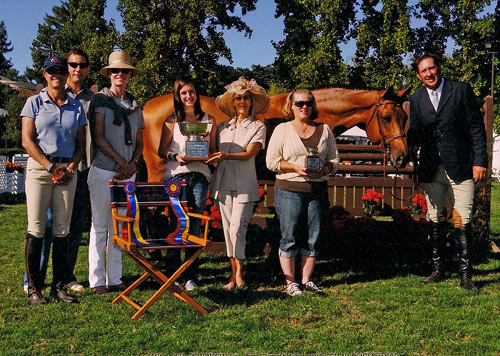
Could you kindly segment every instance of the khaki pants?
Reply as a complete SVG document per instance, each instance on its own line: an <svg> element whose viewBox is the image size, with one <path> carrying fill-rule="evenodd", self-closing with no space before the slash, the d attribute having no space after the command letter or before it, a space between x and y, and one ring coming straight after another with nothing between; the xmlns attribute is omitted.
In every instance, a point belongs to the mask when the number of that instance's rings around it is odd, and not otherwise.
<svg viewBox="0 0 500 356"><path fill-rule="evenodd" d="M77 176L75 174L72 179L67 185L57 185L52 182L50 175L42 165L30 157L27 164L26 187L27 212L28 216L28 233L39 238L43 237L45 233L47 212L50 205L52 209L53 219L52 232L54 237L65 237L69 232L74 198L77 180ZM63 166L67 166L67 164L59 164Z"/></svg>
<svg viewBox="0 0 500 356"><path fill-rule="evenodd" d="M221 214L225 239L226 249L227 256L238 259L245 259L246 233L253 211L254 202L240 202L240 198L235 191L229 191L223 190L219 192L217 200L219 210Z"/></svg>
<svg viewBox="0 0 500 356"><path fill-rule="evenodd" d="M460 227L470 222L471 218L474 195L474 183L472 178L459 183L454 182L447 174L442 164L440 164L432 182L422 184L425 193L428 210L428 215L431 221L437 223L442 212L447 210L447 197L449 197L453 208L453 222L456 227Z"/></svg>

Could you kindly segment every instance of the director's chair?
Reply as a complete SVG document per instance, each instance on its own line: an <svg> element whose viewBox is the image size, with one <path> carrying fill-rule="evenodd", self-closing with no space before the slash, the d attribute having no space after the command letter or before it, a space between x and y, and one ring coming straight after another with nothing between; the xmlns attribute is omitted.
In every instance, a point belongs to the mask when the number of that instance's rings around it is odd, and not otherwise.
<svg viewBox="0 0 500 356"><path fill-rule="evenodd" d="M182 274L200 255L211 242L208 238L209 221L211 217L185 211L183 207L187 202L185 183L172 179L165 183L137 182L118 182L110 181L111 203L114 232L112 242L118 246L142 268L146 271L116 298L112 301L113 305L123 300L138 310L131 318L136 320L149 309L166 290L177 298L189 304L202 313L208 313L205 309L174 283ZM164 208L167 216L169 208L173 210L178 221L176 230L165 236L143 238L139 229L140 217L140 207L155 207ZM144 257L143 253L148 251L157 250L180 249L178 248L194 248L198 250L169 277L165 275ZM150 277L159 283L160 287L146 303L142 306L129 298L129 294ZM189 217L207 220L202 237L189 234ZM127 215L119 214L118 209L127 207Z"/></svg>

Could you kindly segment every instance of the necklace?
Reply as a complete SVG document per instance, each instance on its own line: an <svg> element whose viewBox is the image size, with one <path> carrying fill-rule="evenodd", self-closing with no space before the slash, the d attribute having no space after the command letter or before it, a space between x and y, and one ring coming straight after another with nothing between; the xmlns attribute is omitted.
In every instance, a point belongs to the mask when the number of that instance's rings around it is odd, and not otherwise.
<svg viewBox="0 0 500 356"><path fill-rule="evenodd" d="M307 130L309 126L306 124L305 128L301 128L296 125L294 125L299 131L300 129L301 134L304 134Z"/></svg>

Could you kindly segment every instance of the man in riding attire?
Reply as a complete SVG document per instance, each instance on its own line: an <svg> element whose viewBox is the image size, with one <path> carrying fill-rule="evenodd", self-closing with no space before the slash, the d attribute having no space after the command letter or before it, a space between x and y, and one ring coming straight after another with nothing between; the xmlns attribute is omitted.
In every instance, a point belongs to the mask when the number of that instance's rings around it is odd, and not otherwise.
<svg viewBox="0 0 500 356"><path fill-rule="evenodd" d="M410 128L408 132L408 144L411 152L416 153L420 148L419 161L419 178L425 192L432 229L431 238L433 270L432 274L421 282L425 284L440 282L444 276L442 255L446 236L448 232L447 199L451 201L453 207L452 214L453 229L452 233L455 238L460 266L461 287L478 292L472 281L472 266L469 255L470 250L469 245L471 238L471 217L474 194L474 183L485 179L488 160L485 130L481 115L470 85L442 78L440 68L439 58L432 54L424 54L416 59L414 66L417 76L425 87L416 92L410 99Z"/></svg>

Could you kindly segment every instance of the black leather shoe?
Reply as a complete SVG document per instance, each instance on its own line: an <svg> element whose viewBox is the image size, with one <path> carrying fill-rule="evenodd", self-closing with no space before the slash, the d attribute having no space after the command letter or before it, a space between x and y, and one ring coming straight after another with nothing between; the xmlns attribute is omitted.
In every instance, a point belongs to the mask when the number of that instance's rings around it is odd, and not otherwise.
<svg viewBox="0 0 500 356"><path fill-rule="evenodd" d="M443 274L438 271L433 271L428 277L421 281L422 284L427 284L438 283L442 281L443 279Z"/></svg>
<svg viewBox="0 0 500 356"><path fill-rule="evenodd" d="M477 288L469 277L462 277L461 280L461 284L460 282L461 287L467 290L473 291L474 292L479 293L479 292L478 288Z"/></svg>
<svg viewBox="0 0 500 356"><path fill-rule="evenodd" d="M36 292L29 295L28 300L30 304L30 305L34 306L35 305L42 305L47 304L47 302L46 300L40 293Z"/></svg>
<svg viewBox="0 0 500 356"><path fill-rule="evenodd" d="M56 290L51 291L51 296L55 299L61 302L70 303L78 303L78 300L75 298L67 294L66 290L62 289L58 291Z"/></svg>

